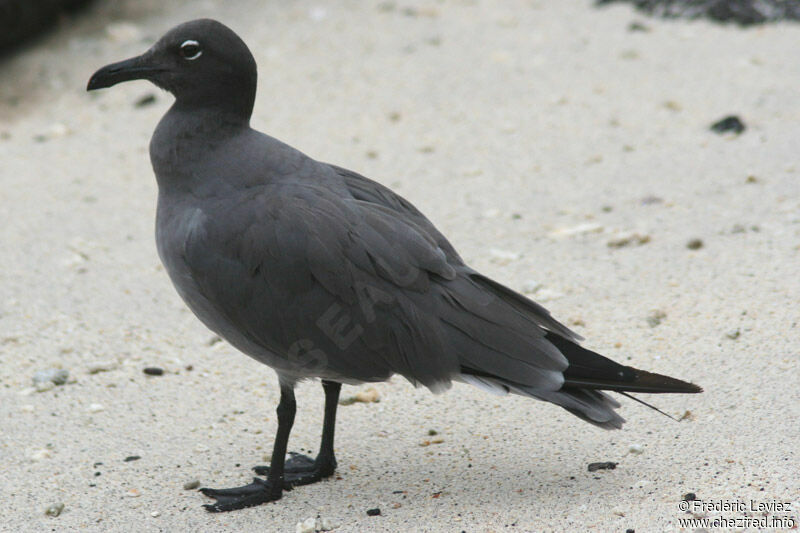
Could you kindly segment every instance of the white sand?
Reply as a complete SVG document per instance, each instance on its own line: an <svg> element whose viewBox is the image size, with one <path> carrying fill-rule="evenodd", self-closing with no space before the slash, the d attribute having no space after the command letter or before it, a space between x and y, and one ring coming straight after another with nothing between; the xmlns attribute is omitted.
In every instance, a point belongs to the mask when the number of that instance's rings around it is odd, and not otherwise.
<svg viewBox="0 0 800 533"><path fill-rule="evenodd" d="M142 1L100 2L88 15L0 63L0 394L2 531L294 531L296 522L319 514L339 525L336 531L677 531L681 495L694 491L701 499L794 502L793 517L800 511L800 327L800 190L798 160L800 133L800 25L781 25L750 29L643 19L624 6L598 10L582 2L411 1L380 9L366 2ZM150 134L172 98L142 81L89 95L82 90L92 71L106 63L138 54L173 24L200 16L219 18L241 34L256 55L261 77L253 125L319 158L353 168L398 190L430 216L474 267L518 290L535 279L548 309L587 338L586 345L627 364L691 380L707 388L703 395L646 398L677 418L690 410L690 419L677 423L623 398L626 427L617 433L595 429L554 406L520 398L498 398L462 385L439 397L399 380L377 385L382 402L341 407L336 441L340 479L294 490L278 503L215 516L199 507L208 499L181 486L193 478L215 488L245 483L271 450L278 394L274 373L213 338L180 302L159 263L153 241L155 186L147 154ZM321 420L322 388L311 382L298 387L299 410L289 449L316 450ZM22 395L36 370L67 368L75 382L45 392ZM739 113L749 128L739 138L709 133L708 124L730 113ZM620 231L636 231L651 238L645 245L611 249L606 244ZM618 461L617 470L589 474L588 462ZM106 361L118 365L108 372L89 374L91 364ZM653 309L667 314L656 328L646 322ZM631 20L643 20L651 32L628 32ZM135 100L156 93L156 104L135 109ZM143 375L145 365L166 368L162 378ZM66 504L58 518L44 516L47 505ZM432 428L444 442L424 447ZM703 239L701 250L686 249L691 238ZM641 455L628 453L631 443L644 447ZM664 200L644 206L647 195ZM375 506L384 516L365 516Z"/></svg>

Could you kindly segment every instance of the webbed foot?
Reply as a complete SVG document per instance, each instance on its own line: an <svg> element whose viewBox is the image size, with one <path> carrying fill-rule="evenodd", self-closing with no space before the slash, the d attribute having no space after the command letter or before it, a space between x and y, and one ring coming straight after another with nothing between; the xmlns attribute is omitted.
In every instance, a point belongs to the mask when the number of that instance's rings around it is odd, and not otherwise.
<svg viewBox="0 0 800 533"><path fill-rule="evenodd" d="M337 464L334 457L328 458L324 458L318 457L313 459L306 455L295 452L289 452L290 458L286 460L284 468L284 485L286 489L296 486L311 484L322 480L333 475ZM269 476L270 466L257 466L252 469L259 475Z"/></svg>
<svg viewBox="0 0 800 533"><path fill-rule="evenodd" d="M203 505L210 512L227 512L259 505L268 502L277 500L281 498L283 489L291 490L291 487L282 487L273 489L272 485L267 481L257 478L253 478L253 482L247 485L239 487L224 489L202 488L200 490L203 494L215 499L216 503Z"/></svg>

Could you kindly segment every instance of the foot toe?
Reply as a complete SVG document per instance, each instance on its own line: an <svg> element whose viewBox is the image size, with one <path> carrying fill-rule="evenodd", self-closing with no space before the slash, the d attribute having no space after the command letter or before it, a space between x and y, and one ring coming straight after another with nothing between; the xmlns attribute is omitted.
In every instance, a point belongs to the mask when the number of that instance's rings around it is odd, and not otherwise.
<svg viewBox="0 0 800 533"><path fill-rule="evenodd" d="M309 456L295 452L289 452L289 458L285 460L284 471L286 475L311 472L316 469L316 461ZM264 476L269 476L270 466L256 466L252 468L256 474Z"/></svg>
<svg viewBox="0 0 800 533"><path fill-rule="evenodd" d="M253 483L244 486L226 489L203 488L199 490L205 495L215 499L216 503L203 505L208 512L226 512L254 506L271 501L274 501L281 498L281 490L274 491L270 484L258 478L254 478Z"/></svg>

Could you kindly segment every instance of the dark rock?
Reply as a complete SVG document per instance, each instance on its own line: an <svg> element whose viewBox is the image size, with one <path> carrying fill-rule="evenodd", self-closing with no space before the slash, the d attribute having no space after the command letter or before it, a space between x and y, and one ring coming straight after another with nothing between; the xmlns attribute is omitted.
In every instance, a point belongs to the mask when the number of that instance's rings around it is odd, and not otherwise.
<svg viewBox="0 0 800 533"><path fill-rule="evenodd" d="M711 125L710 129L715 132L720 134L732 132L738 135L745 131L746 127L739 117L734 115L730 115L718 121Z"/></svg>
<svg viewBox="0 0 800 533"><path fill-rule="evenodd" d="M588 465L588 472L594 472L598 470L611 470L616 469L618 463L614 462L595 462Z"/></svg>
<svg viewBox="0 0 800 533"><path fill-rule="evenodd" d="M600 6L608 4L624 2L632 4L639 10L650 15L668 19L677 18L689 19L706 18L721 23L735 23L741 26L746 26L786 20L800 20L800 3L796 0L596 0L595 5Z"/></svg>
<svg viewBox="0 0 800 533"><path fill-rule="evenodd" d="M700 239L695 238L687 242L686 247L691 250L697 250L703 247L703 241Z"/></svg>
<svg viewBox="0 0 800 533"><path fill-rule="evenodd" d="M162 368L156 367L147 367L143 369L144 374L154 376L160 376L164 374L164 370Z"/></svg>
<svg viewBox="0 0 800 533"><path fill-rule="evenodd" d="M380 508L373 508L367 510L366 513L369 516L377 516L381 515L381 511Z"/></svg>
<svg viewBox="0 0 800 533"><path fill-rule="evenodd" d="M124 459L124 462L130 462L135 461L141 459L141 456L135 455L131 455L133 456L129 456Z"/></svg>

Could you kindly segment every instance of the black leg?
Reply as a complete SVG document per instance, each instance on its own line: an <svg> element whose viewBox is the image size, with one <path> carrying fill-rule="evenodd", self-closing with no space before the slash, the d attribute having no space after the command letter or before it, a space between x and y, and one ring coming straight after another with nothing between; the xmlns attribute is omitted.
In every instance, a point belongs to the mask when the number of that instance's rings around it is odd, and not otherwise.
<svg viewBox="0 0 800 533"><path fill-rule="evenodd" d="M324 389L326 401L321 442L316 462L322 477L328 477L333 474L337 465L334 453L334 440L336 416L339 396L341 388L341 384L336 382L323 381L322 385Z"/></svg>
<svg viewBox="0 0 800 533"><path fill-rule="evenodd" d="M200 489L202 493L217 500L214 504L203 505L209 512L225 512L254 506L263 503L280 499L285 486L288 490L292 487L284 482L284 464L288 440L294 421L296 410L296 403L294 395L293 386L281 384L281 398L277 408L278 426L271 459L271 468L266 481L256 478L249 485L228 489L216 489L204 488Z"/></svg>
<svg viewBox="0 0 800 533"><path fill-rule="evenodd" d="M328 477L332 476L337 466L333 447L334 441L336 414L341 387L340 383L322 380L322 384L325 394L325 411L320 449L315 460L305 455L290 452L291 458L285 463L284 482L286 486L296 486L314 483ZM260 475L267 475L270 480L276 463L272 463L269 467L263 466L254 467L255 472Z"/></svg>

